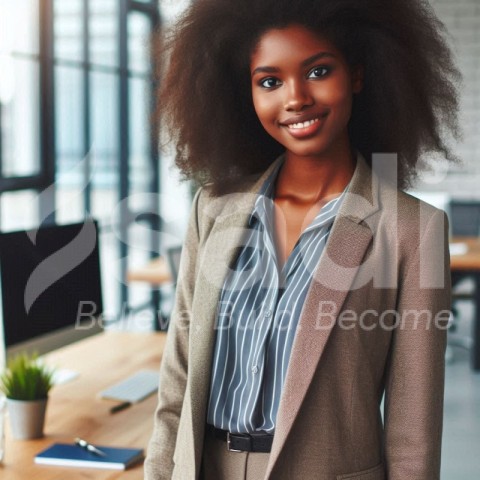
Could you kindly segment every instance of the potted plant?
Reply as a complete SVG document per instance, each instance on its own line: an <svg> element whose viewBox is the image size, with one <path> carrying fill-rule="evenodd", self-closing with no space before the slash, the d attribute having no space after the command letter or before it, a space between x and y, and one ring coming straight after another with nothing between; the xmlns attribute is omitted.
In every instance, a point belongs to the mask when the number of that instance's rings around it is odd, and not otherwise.
<svg viewBox="0 0 480 480"><path fill-rule="evenodd" d="M48 394L53 384L53 378L54 370L39 362L37 356L24 353L10 359L4 372L0 377L0 388L6 396L12 431L12 436L17 439L29 439L42 437Z"/></svg>

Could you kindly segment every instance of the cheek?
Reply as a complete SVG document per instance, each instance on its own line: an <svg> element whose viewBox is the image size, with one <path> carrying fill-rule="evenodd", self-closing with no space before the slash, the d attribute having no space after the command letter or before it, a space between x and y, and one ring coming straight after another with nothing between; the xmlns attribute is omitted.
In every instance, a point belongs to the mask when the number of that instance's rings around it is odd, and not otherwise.
<svg viewBox="0 0 480 480"><path fill-rule="evenodd" d="M269 98L264 95L257 95L253 94L252 99L254 108L257 116L263 125L266 122L270 122L275 116L275 107L273 103L271 98Z"/></svg>
<svg viewBox="0 0 480 480"><path fill-rule="evenodd" d="M348 84L333 84L324 87L318 94L317 97L318 102L331 108L331 119L337 124L338 122L337 128L343 128L344 124L348 123L351 115L352 101L352 95L351 86Z"/></svg>
<svg viewBox="0 0 480 480"><path fill-rule="evenodd" d="M321 102L327 105L334 107L341 107L350 104L352 95L351 87L348 83L344 82L339 83L337 82L330 83L321 85L317 92L317 99Z"/></svg>

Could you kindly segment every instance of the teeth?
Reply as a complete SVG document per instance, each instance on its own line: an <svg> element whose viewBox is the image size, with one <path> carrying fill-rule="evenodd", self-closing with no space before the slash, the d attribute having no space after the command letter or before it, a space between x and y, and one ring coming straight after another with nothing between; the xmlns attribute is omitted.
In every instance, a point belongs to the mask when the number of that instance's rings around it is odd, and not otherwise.
<svg viewBox="0 0 480 480"><path fill-rule="evenodd" d="M301 123L297 123L288 125L288 128L293 129L299 129L306 128L315 123L319 121L318 118L315 118L315 119L307 121Z"/></svg>

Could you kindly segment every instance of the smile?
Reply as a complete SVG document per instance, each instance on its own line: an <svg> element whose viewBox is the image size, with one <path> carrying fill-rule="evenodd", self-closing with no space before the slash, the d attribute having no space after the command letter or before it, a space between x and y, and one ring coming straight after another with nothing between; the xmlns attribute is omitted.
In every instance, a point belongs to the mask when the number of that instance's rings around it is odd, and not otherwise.
<svg viewBox="0 0 480 480"><path fill-rule="evenodd" d="M291 136L297 139L307 139L318 134L325 122L328 112L317 116L312 118L312 115L310 114L309 118L298 118L303 121L295 121L298 120L294 118L289 119L282 124L281 124L288 132Z"/></svg>
<svg viewBox="0 0 480 480"><path fill-rule="evenodd" d="M287 125L289 129L301 129L306 128L318 122L320 120L317 118L310 120L304 122L291 124Z"/></svg>

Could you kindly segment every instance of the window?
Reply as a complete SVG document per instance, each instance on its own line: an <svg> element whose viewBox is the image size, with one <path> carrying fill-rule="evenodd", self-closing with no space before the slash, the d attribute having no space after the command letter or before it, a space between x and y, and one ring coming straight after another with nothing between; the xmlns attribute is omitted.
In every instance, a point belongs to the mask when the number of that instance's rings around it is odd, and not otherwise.
<svg viewBox="0 0 480 480"><path fill-rule="evenodd" d="M0 3L0 145L0 191L11 190L41 182L40 136L40 93L38 88L40 77L39 12L37 0L21 0L19 1L4 1Z"/></svg>
<svg viewBox="0 0 480 480"><path fill-rule="evenodd" d="M154 129L151 121L153 88L150 38L159 21L157 1L111 0L5 0L0 3L0 166L0 229L5 230L34 227L46 217L60 223L76 222L89 215L99 219L106 316L115 317L138 300L129 298L129 291L124 282L128 257L140 257L146 262L152 251L158 251L153 235L143 235L141 253L131 251L139 229L134 219L144 213L141 227L152 228L159 205L151 199L158 193L159 168Z"/></svg>

